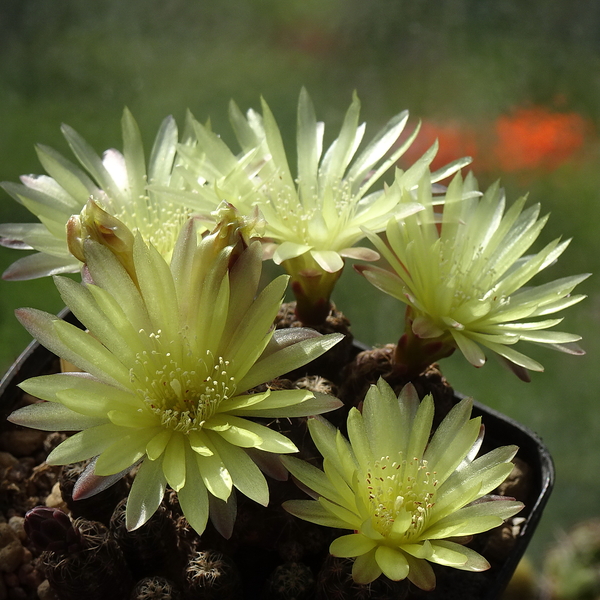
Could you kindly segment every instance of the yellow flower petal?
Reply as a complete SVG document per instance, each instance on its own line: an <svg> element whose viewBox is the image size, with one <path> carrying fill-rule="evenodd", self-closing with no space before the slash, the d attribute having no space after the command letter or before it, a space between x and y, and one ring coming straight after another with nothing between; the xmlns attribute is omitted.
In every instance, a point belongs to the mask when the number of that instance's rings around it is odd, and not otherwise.
<svg viewBox="0 0 600 600"><path fill-rule="evenodd" d="M377 543L373 540L366 537L361 534L350 534L336 538L331 544L329 550L333 556L342 557L354 557L359 556L368 552L377 546Z"/></svg>
<svg viewBox="0 0 600 600"><path fill-rule="evenodd" d="M183 435L175 433L170 439L164 451L163 466L163 470L167 481L173 490L179 492L186 482L186 455L185 446L186 442Z"/></svg>
<svg viewBox="0 0 600 600"><path fill-rule="evenodd" d="M168 444L173 434L173 431L169 429L162 429L146 444L146 451L147 455L150 460L156 460L161 456Z"/></svg>
<svg viewBox="0 0 600 600"><path fill-rule="evenodd" d="M405 556L402 552L388 546L381 545L377 547L375 554L375 559L383 574L393 581L398 581L406 578L409 571L409 565Z"/></svg>

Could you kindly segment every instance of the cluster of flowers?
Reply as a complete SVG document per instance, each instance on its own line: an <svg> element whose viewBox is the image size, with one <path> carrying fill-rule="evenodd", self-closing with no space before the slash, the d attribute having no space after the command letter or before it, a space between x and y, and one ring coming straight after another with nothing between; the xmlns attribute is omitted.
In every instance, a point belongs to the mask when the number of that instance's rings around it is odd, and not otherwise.
<svg viewBox="0 0 600 600"><path fill-rule="evenodd" d="M126 510L127 528L138 529L156 512L168 486L178 493L181 508L193 529L202 534L209 518L225 538L232 534L236 512L235 490L266 506L270 495L263 472L277 476L284 466L315 495L313 500L289 501L285 509L304 520L352 531L331 543L332 555L356 558L352 575L358 583L369 583L382 574L430 590L436 583L429 561L475 572L490 566L484 558L464 545L469 536L493 528L523 508L514 500L493 501L489 494L510 472L516 447L504 447L477 458L483 434L480 419L471 419L471 401L460 401L432 435L433 400L419 400L410 384L397 396L383 379L368 391L361 411L353 407L347 415L348 439L320 415L339 408L342 402L330 396L301 389L270 389L267 383L315 359L340 341L341 334L322 335L307 327L274 330L273 323L290 280L299 319L307 326L319 326L331 311L330 295L347 258L371 262L386 258L387 268L364 264L356 269L377 287L406 304L406 329L396 348L395 360L412 374L458 348L475 367L484 365L483 346L506 360L520 376L543 367L512 347L522 339L578 354L578 336L551 330L561 319L536 319L556 312L584 298L570 293L585 276L575 276L525 289L524 284L559 257L569 243L555 240L534 255L525 255L545 224L537 205L525 210L523 198L505 212L504 195L497 185L481 194L473 176L458 173L470 160L460 159L431 174L436 144L404 172L394 166L418 134L418 127L401 146L395 145L409 118L406 111L396 116L359 152L365 128L359 121L359 100L354 97L338 136L323 154L324 130L305 91L301 92L298 110L296 176L292 175L277 124L267 105L244 114L232 103L229 114L242 151L235 153L211 129L189 115L182 138L172 117L163 122L147 162L137 125L128 110L123 115L123 153L110 149L100 158L76 132L64 125L63 132L80 165L41 145L37 152L48 175L21 177L22 184L5 183L3 188L39 218L39 224L0 224L2 245L38 251L15 262L3 276L10 280L52 275L65 303L86 329L82 330L38 309L20 309L17 318L44 345L73 366L71 371L28 379L20 387L44 401L16 410L11 422L44 430L77 431L48 455L48 463L59 465L92 459L74 489L74 498L86 498L135 470ZM286 455L298 451L291 439L252 419L307 417L310 434L323 457L323 470ZM259 290L262 260L279 263L288 271ZM81 271L82 283L56 275ZM393 168L393 183L373 187ZM367 237L376 249L356 245ZM454 176L447 189L437 182Z"/></svg>

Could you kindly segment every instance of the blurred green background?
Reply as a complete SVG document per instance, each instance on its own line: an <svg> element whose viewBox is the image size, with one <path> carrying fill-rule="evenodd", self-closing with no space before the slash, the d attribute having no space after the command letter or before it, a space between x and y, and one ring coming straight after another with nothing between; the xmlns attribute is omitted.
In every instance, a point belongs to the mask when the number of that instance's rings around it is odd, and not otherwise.
<svg viewBox="0 0 600 600"><path fill-rule="evenodd" d="M267 99L289 143L293 143L296 104L300 86L307 86L331 142L355 89L362 101L368 139L390 116L408 107L414 123L451 124L462 132L441 149L446 153L472 151L473 145L458 143L457 138L476 140L474 169L484 187L501 176L510 201L530 190L530 202L541 202L543 211L552 213L539 245L561 235L575 240L546 278L584 272L600 272L597 229L600 216L600 174L596 128L600 121L600 5L597 1L491 0L225 0L200 2L189 0L97 0L93 3L76 0L3 0L0 7L0 180L15 181L21 174L42 172L33 148L38 141L70 154L58 128L63 121L76 129L100 152L109 147L121 148L120 117L125 104L133 111L149 146L162 119L172 113L181 124L187 107L202 121L210 116L214 127L229 142L234 141L227 119L227 103L232 97L242 109L258 108L261 94ZM556 535L576 521L600 514L600 411L596 405L600 381L597 359L600 342L600 298L595 276L579 287L590 298L566 312L563 330L582 333L586 357L573 357L534 347L531 353L546 366L546 373L533 375L531 384L523 384L493 361L477 371L456 355L443 363L444 372L455 387L528 425L542 436L552 451L558 471L556 488L529 553L537 564ZM373 290L348 268L333 298L351 319L356 337L372 345L392 342L399 335L403 311L399 304ZM0 283L0 370L4 371L30 339L16 322L12 310L25 305L56 311L62 306L50 281ZM30 215L4 192L0 193L0 222L31 221ZM518 144L527 159L536 150L543 157L529 165L497 157L518 157ZM567 140L554 146L548 142L559 122L567 128ZM22 254L0 248L1 271ZM518 121L519 109L533 111ZM537 130L528 120L542 119Z"/></svg>

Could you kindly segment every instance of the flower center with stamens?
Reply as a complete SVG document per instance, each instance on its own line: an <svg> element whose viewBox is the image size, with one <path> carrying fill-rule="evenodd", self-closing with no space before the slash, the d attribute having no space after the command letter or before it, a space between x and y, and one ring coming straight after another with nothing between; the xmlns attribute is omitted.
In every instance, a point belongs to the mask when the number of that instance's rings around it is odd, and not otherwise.
<svg viewBox="0 0 600 600"><path fill-rule="evenodd" d="M435 478L435 473L428 470L427 461L414 458L410 461L400 458L394 461L387 456L373 462L365 476L363 493L365 494L371 514L371 523L374 529L385 537L400 538L402 543L416 539L427 525L428 516L435 503L436 490L438 482Z"/></svg>
<svg viewBox="0 0 600 600"><path fill-rule="evenodd" d="M439 261L437 276L432 278L427 284L427 290L419 290L417 294L426 311L430 314L441 315L453 319L466 326L472 321L481 319L505 305L508 299L496 285L497 273L494 268L488 266L488 261L482 257L483 247L469 247L469 251L462 251L462 259L458 261L455 240L446 240L438 239L433 250L432 259ZM442 329L448 324L437 318L436 323ZM416 273L412 277L413 282L423 281Z"/></svg>
<svg viewBox="0 0 600 600"><path fill-rule="evenodd" d="M302 195L299 201L300 192L283 186L279 187L269 182L264 184L262 191L265 197L269 199L271 207L277 216L277 222L270 218L269 225L274 231L277 241L291 241L312 246L327 241L334 243L339 234L353 218L357 205L352 194L350 182L342 180L326 189L327 198L319 197L317 190L312 188L311 193ZM329 219L326 226L322 216L325 212L336 215L334 220Z"/></svg>
<svg viewBox="0 0 600 600"><path fill-rule="evenodd" d="M147 196L140 198L136 205L127 207L112 214L121 221L134 233L139 232L145 241L152 244L165 260L169 263L177 239L182 228L193 213L190 209L165 200L155 207Z"/></svg>
<svg viewBox="0 0 600 600"><path fill-rule="evenodd" d="M222 402L235 395L236 388L234 378L228 374L229 362L220 357L215 359L208 351L204 361L190 355L184 356L181 362L176 361L170 352L155 351L138 353L135 366L131 369L131 377L138 385L137 393L152 412L156 414L164 427L184 434L201 429L204 423L213 416ZM149 335L150 339L158 340L161 332Z"/></svg>

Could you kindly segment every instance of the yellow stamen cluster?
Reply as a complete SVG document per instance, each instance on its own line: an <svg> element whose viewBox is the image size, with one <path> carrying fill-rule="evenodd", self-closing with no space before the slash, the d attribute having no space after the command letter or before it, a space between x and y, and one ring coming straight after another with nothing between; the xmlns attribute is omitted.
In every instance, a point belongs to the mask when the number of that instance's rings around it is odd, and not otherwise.
<svg viewBox="0 0 600 600"><path fill-rule="evenodd" d="M436 488L438 482L435 478L435 471L430 473L426 460L415 458L409 461L405 459L393 460L388 455L374 462L365 477L363 493L369 502L372 526L383 536L401 536L405 542L418 537L427 521L428 514L435 504Z"/></svg>
<svg viewBox="0 0 600 600"><path fill-rule="evenodd" d="M184 434L201 429L204 423L213 416L223 401L235 395L236 388L234 378L228 375L229 362L220 357L215 360L208 351L205 361L195 361L195 368L182 367L172 356L170 352L162 353L156 350L151 352L143 351L136 356L136 364L131 373L132 381L136 381L140 387L137 392L151 411L159 417L162 426ZM160 332L149 336L157 340L160 336Z"/></svg>
<svg viewBox="0 0 600 600"><path fill-rule="evenodd" d="M357 205L353 198L350 181L342 180L329 189L326 201L333 204L332 213L336 215L335 223L335 231L327 232L325 236L319 234L311 225L317 215L323 215L325 199L319 197L317 189L312 189L308 198L304 193L300 201L296 192L287 187L279 187L271 184L263 186L263 192L267 198L271 198L271 206L275 211L281 227L289 228L295 235L295 240L290 236L279 241L291 241L312 246L318 241L323 242L328 240L334 242L338 234L353 217L356 211ZM270 224L274 230L279 229L277 221L275 220Z"/></svg>
<svg viewBox="0 0 600 600"><path fill-rule="evenodd" d="M124 207L119 211L114 211L114 216L121 221L135 234L139 232L146 241L154 246L164 259L169 263L178 236L184 225L192 215L191 209L178 204L162 200L159 206L155 206L147 196L142 196L136 204Z"/></svg>

